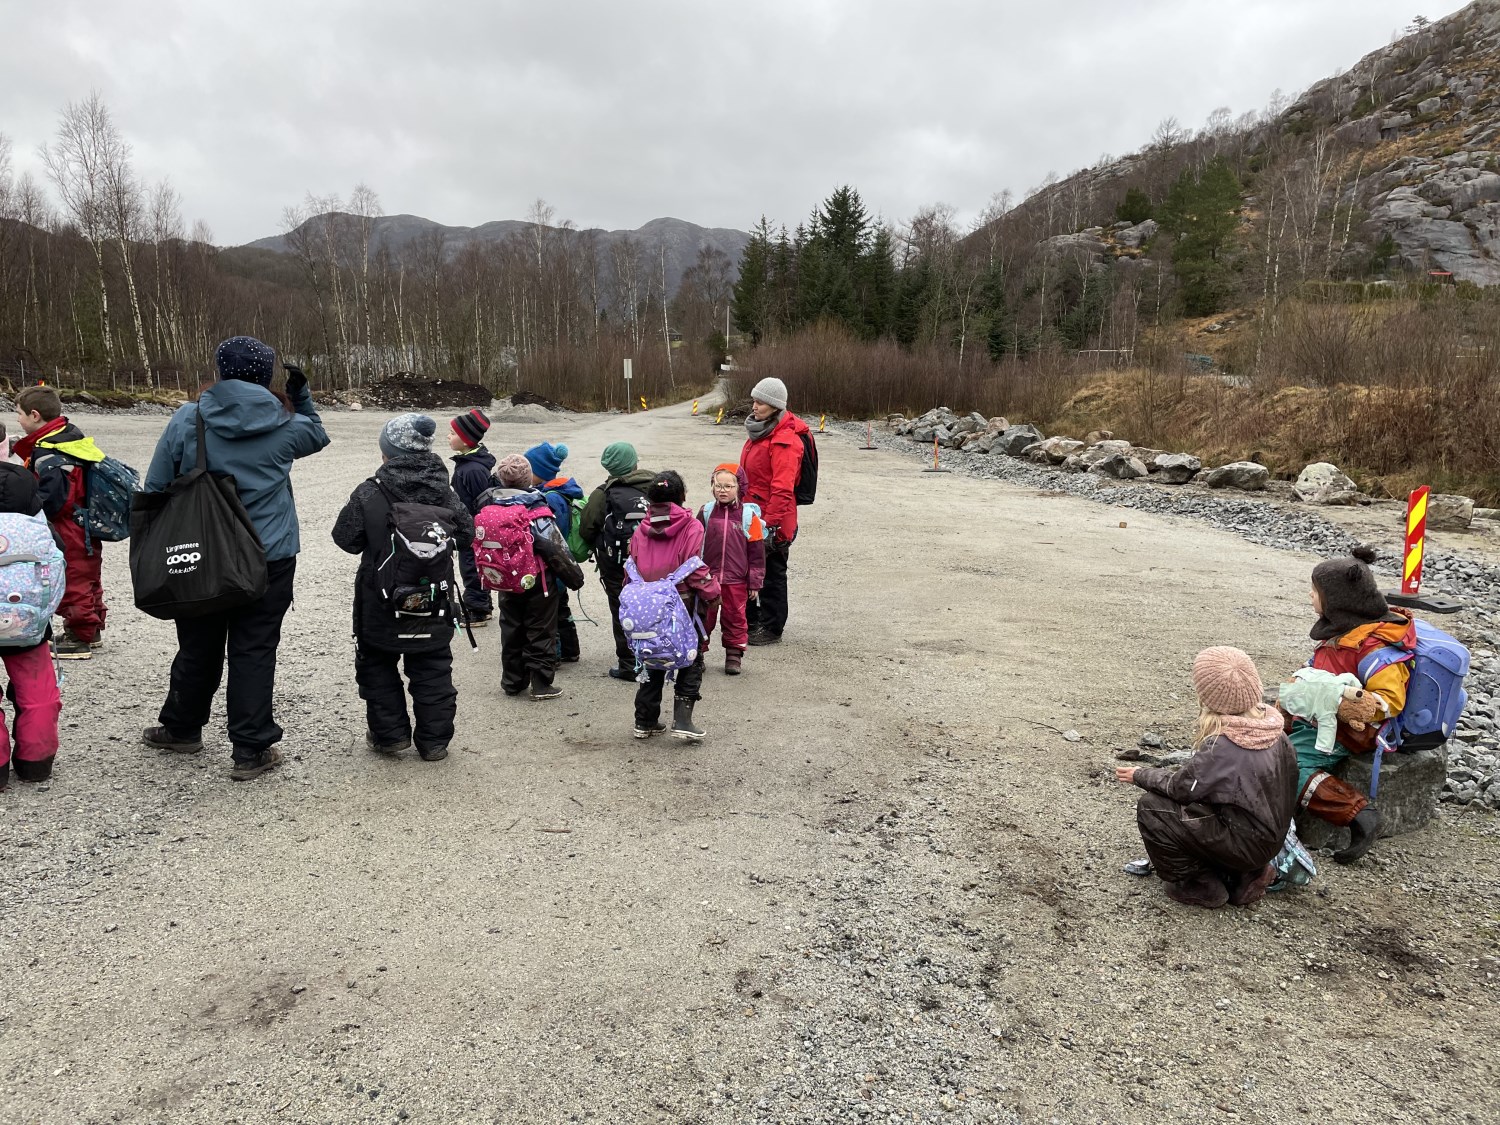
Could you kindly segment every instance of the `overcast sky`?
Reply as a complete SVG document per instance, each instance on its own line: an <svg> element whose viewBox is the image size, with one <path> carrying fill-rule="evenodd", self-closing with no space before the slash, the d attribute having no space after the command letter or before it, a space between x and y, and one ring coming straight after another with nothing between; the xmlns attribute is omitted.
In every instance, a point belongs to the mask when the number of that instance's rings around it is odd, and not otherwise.
<svg viewBox="0 0 1500 1125"><path fill-rule="evenodd" d="M431 0L427 3L357 0L0 0L0 130L14 141L18 168L41 171L34 150L51 136L60 106L98 89L134 148L138 172L148 180L168 178L184 198L185 218L206 220L221 245L279 233L281 212L308 193L346 195L361 180L377 191L384 210L465 225L523 216L538 196L581 227L631 228L666 214L710 226L750 227L762 213L792 226L835 186L852 183L872 210L898 222L925 204L943 200L971 218L997 190L1022 194L1051 171L1061 174L1140 147L1166 115L1195 127L1220 104L1239 113L1264 106L1274 88L1294 93L1388 42L1418 11L1435 20L1460 8L1450 0L1242 0L1232 4L1193 0L748 0L733 4L662 0Z"/></svg>

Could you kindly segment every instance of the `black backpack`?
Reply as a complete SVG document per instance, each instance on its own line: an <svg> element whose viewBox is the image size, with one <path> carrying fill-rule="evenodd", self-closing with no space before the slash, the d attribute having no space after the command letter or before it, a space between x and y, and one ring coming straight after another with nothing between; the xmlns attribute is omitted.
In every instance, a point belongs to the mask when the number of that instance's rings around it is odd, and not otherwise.
<svg viewBox="0 0 1500 1125"><path fill-rule="evenodd" d="M643 491L619 481L607 487L605 494L605 517L596 550L599 556L622 568L629 555L629 545L636 529L647 515L649 503Z"/></svg>
<svg viewBox="0 0 1500 1125"><path fill-rule="evenodd" d="M808 506L814 503L816 493L818 474L818 454L815 441L810 431L798 433L802 443L802 456L798 479L794 492L794 498L797 506Z"/></svg>
<svg viewBox="0 0 1500 1125"><path fill-rule="evenodd" d="M444 507L395 500L378 479L376 483L386 503L387 513L386 521L389 547L377 563L375 582L387 610L394 618L419 619L449 618L453 615L454 591L453 565L457 544L457 523L452 511Z"/></svg>

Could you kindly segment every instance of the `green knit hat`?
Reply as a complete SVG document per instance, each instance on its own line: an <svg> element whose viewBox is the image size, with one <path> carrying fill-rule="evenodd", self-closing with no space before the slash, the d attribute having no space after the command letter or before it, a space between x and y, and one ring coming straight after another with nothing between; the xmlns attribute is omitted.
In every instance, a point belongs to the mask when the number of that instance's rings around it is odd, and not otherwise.
<svg viewBox="0 0 1500 1125"><path fill-rule="evenodd" d="M613 477L621 477L635 470L639 464L635 448L627 442L615 442L605 448L601 457L601 466Z"/></svg>

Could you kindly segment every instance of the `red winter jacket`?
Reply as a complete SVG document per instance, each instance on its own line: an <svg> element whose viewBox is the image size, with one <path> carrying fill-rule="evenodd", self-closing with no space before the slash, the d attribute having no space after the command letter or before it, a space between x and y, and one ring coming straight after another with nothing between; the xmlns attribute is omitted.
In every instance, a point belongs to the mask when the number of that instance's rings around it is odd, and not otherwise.
<svg viewBox="0 0 1500 1125"><path fill-rule="evenodd" d="M759 505L766 523L776 530L776 543L790 543L797 534L797 507L794 495L802 464L803 445L799 435L810 432L806 424L790 411L783 411L779 422L764 438L746 440L739 462L749 479L746 499Z"/></svg>

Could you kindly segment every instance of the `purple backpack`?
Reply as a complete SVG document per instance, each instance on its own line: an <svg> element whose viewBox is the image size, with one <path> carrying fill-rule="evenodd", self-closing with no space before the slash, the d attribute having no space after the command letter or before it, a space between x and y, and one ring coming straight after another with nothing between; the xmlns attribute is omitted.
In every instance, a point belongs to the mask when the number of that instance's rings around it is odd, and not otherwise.
<svg viewBox="0 0 1500 1125"><path fill-rule="evenodd" d="M688 610L677 588L678 584L705 564L695 555L665 578L648 582L643 580L633 559L625 563L629 581L621 591L619 615L622 626L635 656L642 683L648 670L664 670L669 680L675 678L675 671L692 665L697 660L700 642L700 627Z"/></svg>

